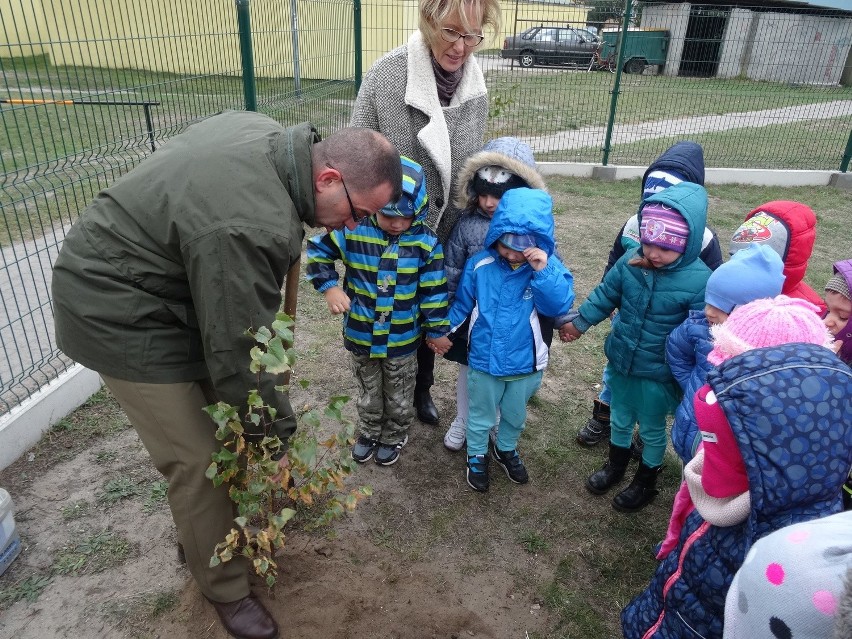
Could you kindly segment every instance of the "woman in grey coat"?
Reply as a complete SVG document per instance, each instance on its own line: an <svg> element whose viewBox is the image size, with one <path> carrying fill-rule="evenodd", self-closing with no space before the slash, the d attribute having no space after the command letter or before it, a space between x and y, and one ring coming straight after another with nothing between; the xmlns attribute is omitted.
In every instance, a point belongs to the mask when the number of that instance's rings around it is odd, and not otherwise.
<svg viewBox="0 0 852 639"><path fill-rule="evenodd" d="M419 0L419 30L414 32L406 43L377 60L365 77L357 97L351 120L351 126L371 128L384 134L402 154L413 159L424 167L429 199L427 222L444 245L461 212L451 202L457 175L467 157L482 148L488 109L487 92L483 75L472 53L484 41L483 28L488 25L495 33L499 31L500 11L498 0ZM434 353L422 344L418 352L418 372L415 390L415 405L419 420L437 426L439 415L429 394L433 383Z"/></svg>

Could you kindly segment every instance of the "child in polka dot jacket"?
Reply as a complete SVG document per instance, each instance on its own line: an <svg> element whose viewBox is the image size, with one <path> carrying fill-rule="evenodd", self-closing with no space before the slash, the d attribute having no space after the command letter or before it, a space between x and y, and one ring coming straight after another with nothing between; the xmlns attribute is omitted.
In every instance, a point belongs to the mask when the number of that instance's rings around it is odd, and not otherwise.
<svg viewBox="0 0 852 639"><path fill-rule="evenodd" d="M725 596L752 543L785 526L834 514L842 510L840 490L852 461L852 370L838 359L831 348L833 340L811 303L782 295L772 299L758 300L733 310L726 322L710 329L715 344L707 359L716 367L708 372L707 383L695 393L694 408L703 442L695 456L684 468L685 483L677 495L666 538L657 552L660 563L648 587L621 612L622 627L625 639L722 638Z"/></svg>

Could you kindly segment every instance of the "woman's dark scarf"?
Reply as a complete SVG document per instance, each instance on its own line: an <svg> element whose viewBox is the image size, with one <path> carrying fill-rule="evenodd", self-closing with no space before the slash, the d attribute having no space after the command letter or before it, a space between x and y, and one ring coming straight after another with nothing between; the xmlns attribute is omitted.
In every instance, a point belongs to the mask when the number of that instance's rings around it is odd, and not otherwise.
<svg viewBox="0 0 852 639"><path fill-rule="evenodd" d="M454 72L448 72L442 68L433 55L430 55L432 66L435 77L440 104L443 106L448 106L453 95L463 75L464 65Z"/></svg>

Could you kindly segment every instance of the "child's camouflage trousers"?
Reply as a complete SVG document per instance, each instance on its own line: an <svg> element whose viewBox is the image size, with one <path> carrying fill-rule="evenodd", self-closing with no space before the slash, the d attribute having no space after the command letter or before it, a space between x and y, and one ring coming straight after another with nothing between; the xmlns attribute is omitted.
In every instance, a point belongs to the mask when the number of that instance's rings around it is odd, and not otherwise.
<svg viewBox="0 0 852 639"><path fill-rule="evenodd" d="M384 444L392 445L402 442L405 438L414 417L414 390L417 367L416 353L400 358L371 358L366 355L350 353L352 367L360 392L357 406L360 434Z"/></svg>

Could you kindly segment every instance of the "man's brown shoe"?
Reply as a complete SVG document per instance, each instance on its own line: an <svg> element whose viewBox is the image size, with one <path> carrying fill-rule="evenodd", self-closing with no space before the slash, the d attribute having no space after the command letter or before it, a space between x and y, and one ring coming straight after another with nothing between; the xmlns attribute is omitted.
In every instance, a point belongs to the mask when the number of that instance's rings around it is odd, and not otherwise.
<svg viewBox="0 0 852 639"><path fill-rule="evenodd" d="M271 615L252 592L247 597L233 602L226 603L216 602L208 599L215 609L224 627L230 634L238 639L277 639L279 635L278 625Z"/></svg>

